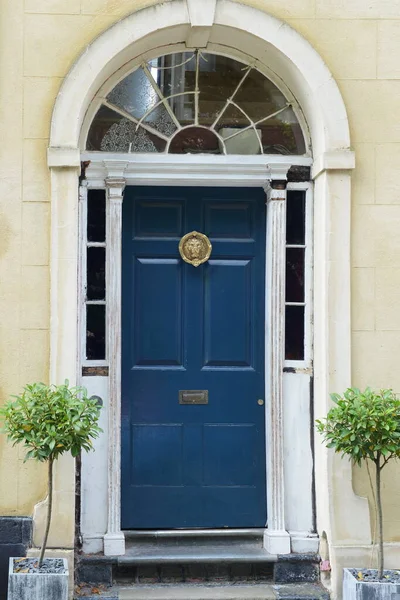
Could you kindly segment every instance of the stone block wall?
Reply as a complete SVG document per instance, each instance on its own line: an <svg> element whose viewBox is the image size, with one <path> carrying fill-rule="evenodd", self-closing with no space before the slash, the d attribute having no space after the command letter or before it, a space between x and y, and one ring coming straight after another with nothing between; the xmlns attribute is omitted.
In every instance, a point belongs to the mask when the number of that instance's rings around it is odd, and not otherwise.
<svg viewBox="0 0 400 600"><path fill-rule="evenodd" d="M32 540L32 519L27 517L0 517L0 600L7 600L8 566L10 557L17 557L26 556L27 552Z"/></svg>

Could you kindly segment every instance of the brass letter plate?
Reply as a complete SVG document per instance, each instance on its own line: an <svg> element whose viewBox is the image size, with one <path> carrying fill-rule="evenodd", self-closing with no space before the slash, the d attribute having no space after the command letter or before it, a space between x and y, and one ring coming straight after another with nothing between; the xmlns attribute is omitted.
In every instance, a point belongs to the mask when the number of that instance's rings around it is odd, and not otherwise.
<svg viewBox="0 0 400 600"><path fill-rule="evenodd" d="M184 405L208 405L208 390L180 390L179 393L179 404Z"/></svg>

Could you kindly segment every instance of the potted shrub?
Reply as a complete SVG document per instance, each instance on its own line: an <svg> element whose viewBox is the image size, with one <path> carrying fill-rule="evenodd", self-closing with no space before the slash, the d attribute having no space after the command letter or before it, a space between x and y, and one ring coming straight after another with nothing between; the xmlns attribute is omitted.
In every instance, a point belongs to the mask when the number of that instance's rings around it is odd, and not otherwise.
<svg viewBox="0 0 400 600"><path fill-rule="evenodd" d="M72 388L68 381L59 386L36 383L26 386L22 394L13 398L0 411L0 416L3 422L3 431L13 444L22 443L27 450L25 460L30 459L48 463L48 509L44 537L39 558L10 558L9 573L8 600L68 600L68 568L66 559L44 559L51 521L53 493L53 465L60 455L70 451L74 458L83 450L88 451L92 449L92 439L97 438L101 430L97 425L100 409L96 398L88 398L85 388Z"/></svg>
<svg viewBox="0 0 400 600"><path fill-rule="evenodd" d="M350 458L357 466L369 461L375 465L375 482L373 495L376 507L378 526L378 569L344 569L343 594L345 600L352 598L372 600L382 598L394 598L400 584L400 571L384 570L383 525L381 478L382 471L391 460L400 457L400 401L391 389L375 391L370 388L361 391L357 388L349 388L341 395L332 393L331 397L335 405L329 412L325 419L317 421L317 427L328 447Z"/></svg>

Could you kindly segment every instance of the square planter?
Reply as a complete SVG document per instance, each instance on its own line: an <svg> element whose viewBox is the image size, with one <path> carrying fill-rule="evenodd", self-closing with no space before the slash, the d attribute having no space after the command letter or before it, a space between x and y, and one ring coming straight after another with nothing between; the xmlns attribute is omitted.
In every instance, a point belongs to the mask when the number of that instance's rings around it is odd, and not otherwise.
<svg viewBox="0 0 400 600"><path fill-rule="evenodd" d="M395 600L400 598L400 583L372 582L360 581L356 579L349 569L344 568L343 577L343 600ZM361 568L356 570L361 572Z"/></svg>
<svg viewBox="0 0 400 600"><path fill-rule="evenodd" d="M14 563L15 557L10 557L9 562L8 593L8 600L68 600L68 564L66 559L57 559L63 561L65 572L61 574L55 573L14 573Z"/></svg>

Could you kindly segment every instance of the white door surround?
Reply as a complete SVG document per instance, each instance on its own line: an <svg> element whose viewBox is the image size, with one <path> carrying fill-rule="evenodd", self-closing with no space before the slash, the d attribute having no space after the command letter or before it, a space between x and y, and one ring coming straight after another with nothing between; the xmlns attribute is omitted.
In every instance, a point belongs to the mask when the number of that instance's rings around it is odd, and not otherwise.
<svg viewBox="0 0 400 600"><path fill-rule="evenodd" d="M350 173L354 165L354 156L351 151L347 115L339 90L324 62L307 42L289 26L262 12L230 0L210 0L206 2L208 19L196 13L194 1L173 0L141 11L117 23L94 41L76 62L63 84L54 108L48 157L52 186L51 329L51 381L58 382L66 377L72 381L77 372L78 322L78 304L70 303L71 291L76 285L79 246L70 243L78 238L78 170L81 159L81 144L96 105L92 100L100 89L117 73L122 77L123 66L135 57L163 49L168 43L178 49L199 43L198 36L213 49L253 57L264 71L278 73L281 89L288 89L298 100L309 128L314 157L313 176L315 182L314 251L317 258L314 271L314 337L315 359L314 413L316 417L326 414L329 391L342 389L350 383ZM337 519L351 515L344 527L352 543L364 543L362 523L369 519L367 502L353 494L350 467L345 461L333 464L332 457L319 444L315 459L318 528L327 532L330 540L340 543L335 537ZM283 378L279 363L271 367L271 386L275 392L273 402L278 411L271 420L273 450L271 454L269 504L272 528L265 544L271 552L289 552L284 511L283 458L277 435L282 419L282 383L272 375ZM126 163L124 154L111 162L102 154L102 169L106 168L116 226L119 216L122 183L117 184L117 178L138 182L142 176L148 181L154 175L162 180L152 162L157 159L130 156ZM282 229L284 221L284 193L271 191L269 198L270 213L275 221L270 237L275 236L275 248L282 248ZM109 507L108 528L109 553L120 554L124 547L113 506ZM263 181L285 178L266 171L271 158L265 156L247 167L254 181L263 174ZM214 160L210 175L224 184L224 171L235 170L222 160ZM109 486L115 484L114 469L118 462L118 449L110 453ZM328 489L335 490L339 485L341 490L334 509L329 500ZM270 346L274 345L279 336L277 320L271 330ZM118 413L109 410L110 428L118 427ZM135 178L135 161L147 162ZM203 179L204 171L201 166L190 182ZM278 250L271 263L278 267L282 258ZM180 171L189 178L189 166L178 164ZM248 178L233 174L232 180L245 182ZM279 309L279 301L277 307L270 307L270 320ZM116 265L109 277L118 277ZM282 281L275 281L276 289L281 289ZM118 253L118 242L115 238L114 245ZM163 158L176 161L176 156ZM118 280L115 289L118 294Z"/></svg>
<svg viewBox="0 0 400 600"><path fill-rule="evenodd" d="M284 337L286 226L286 202L287 172L292 164L311 165L311 158L279 156L274 158L275 162L264 163L273 157L223 157L193 156L174 157L163 155L154 156L149 159L144 155L125 154L121 156L84 152L81 159L91 164L86 171L86 184L89 188L106 187L109 205L108 218L108 282L109 366L110 372L107 402L108 418L108 453L107 532L104 538L104 551L106 555L120 555L125 553L125 539L120 527L120 485L121 353L121 235L123 192L126 185L164 185L233 186L264 187L266 194L267 213L266 286L266 388L265 397L270 399L266 413L266 432L268 526L265 531L265 546L272 554L288 554L295 545L285 527L283 396ZM312 520L311 507L305 521L309 524L308 531L296 531L292 537L305 548L316 550L316 537L310 534ZM302 466L306 474L312 477L312 464L308 461ZM83 469L89 460L83 457ZM83 485L83 490L90 484L87 480ZM309 508L313 504L310 497Z"/></svg>

